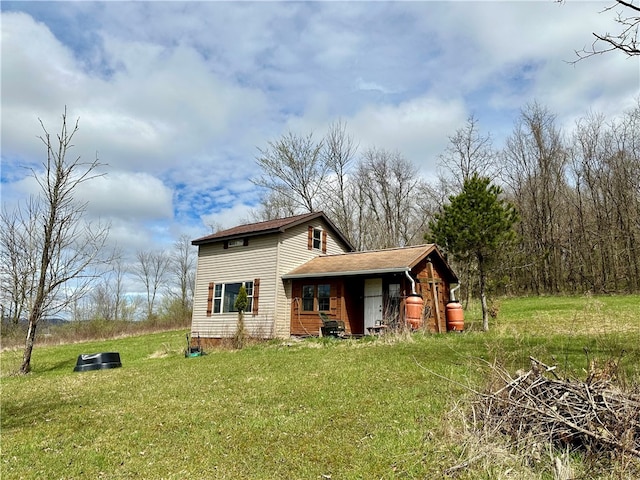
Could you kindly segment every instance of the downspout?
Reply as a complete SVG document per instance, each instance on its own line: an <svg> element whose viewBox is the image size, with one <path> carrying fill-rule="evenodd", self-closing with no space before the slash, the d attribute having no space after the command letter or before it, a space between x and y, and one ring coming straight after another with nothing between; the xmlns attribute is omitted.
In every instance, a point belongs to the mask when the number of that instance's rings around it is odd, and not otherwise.
<svg viewBox="0 0 640 480"><path fill-rule="evenodd" d="M460 290L460 283L458 283L454 288L450 289L450 300L451 302L455 302L456 301L454 292L455 293L459 288Z"/></svg>
<svg viewBox="0 0 640 480"><path fill-rule="evenodd" d="M415 285L415 281L411 276L409 272L409 269L407 269L406 271L405 269L405 274L411 284L412 295L416 295Z"/></svg>

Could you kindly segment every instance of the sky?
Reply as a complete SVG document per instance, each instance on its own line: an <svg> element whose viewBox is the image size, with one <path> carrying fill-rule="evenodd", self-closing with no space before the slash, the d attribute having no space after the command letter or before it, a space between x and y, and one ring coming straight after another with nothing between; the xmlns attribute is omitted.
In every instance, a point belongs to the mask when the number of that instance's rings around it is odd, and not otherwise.
<svg viewBox="0 0 640 480"><path fill-rule="evenodd" d="M258 206L261 193L251 181L258 173L255 160L259 150L288 132L322 138L331 123L341 119L362 150L373 147L396 151L415 164L427 180L436 178L438 159L449 139L474 114L482 132L491 134L497 148L511 132L520 110L535 100L557 115L558 125L567 131L588 112L599 112L611 118L632 107L640 92L640 58L611 52L575 63L575 51L592 45L592 32L615 31L614 12L601 12L611 2L538 0L532 1L282 2L1 2L1 201L10 208L36 190L28 168L39 168L46 154L40 139L40 119L51 133L58 132L65 105L69 120L80 119L72 153L89 162L98 157L106 174L77 190L78 199L88 201L87 216L111 222L110 243L129 253L168 248L182 234L194 239L211 233L210 224L231 228Z"/></svg>

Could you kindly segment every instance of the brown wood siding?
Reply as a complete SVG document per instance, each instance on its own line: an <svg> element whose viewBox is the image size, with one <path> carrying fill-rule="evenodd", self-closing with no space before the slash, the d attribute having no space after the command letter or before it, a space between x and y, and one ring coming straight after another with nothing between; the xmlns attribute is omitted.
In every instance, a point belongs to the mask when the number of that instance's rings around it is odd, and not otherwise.
<svg viewBox="0 0 640 480"><path fill-rule="evenodd" d="M345 304L344 291L344 279L340 278L323 278L319 279L313 279L293 280L292 285L291 322L290 330L292 335L318 335L322 324L318 311L302 311L302 289L303 285L307 285L330 284L330 308L327 314L330 318L344 321L347 333L352 333L351 324ZM314 308L317 308L317 304L314 299Z"/></svg>
<svg viewBox="0 0 640 480"><path fill-rule="evenodd" d="M311 224L304 224L286 230L280 237L278 268L278 276L281 276L315 257L320 253L316 250L309 250L309 229L313 235L313 228L321 228L328 231L326 242L327 254L336 254L346 252L343 244L335 238L328 225L324 221L318 222L316 218ZM292 292L293 285L291 280L287 280L279 284L280 292L278 299L276 324L278 335L283 336L294 334L291 330L291 326L299 323L297 317L294 317L294 301L296 297ZM307 335L302 328L298 327L296 335ZM312 334L317 335L317 330ZM300 291L297 295L300 299Z"/></svg>
<svg viewBox="0 0 640 480"><path fill-rule="evenodd" d="M364 334L364 279L357 277L347 277L343 283L343 290L345 319L345 325L348 322L350 334L360 335Z"/></svg>
<svg viewBox="0 0 640 480"><path fill-rule="evenodd" d="M428 260L426 259L422 261L413 269L412 274L417 280L418 293L420 293L425 303L425 315L429 316L425 318L427 331L446 333L446 305L449 301L450 284L446 279L445 268L435 258L430 267ZM435 295L437 298L437 305L434 299L433 286L435 286ZM431 266L433 270L433 276L431 276Z"/></svg>

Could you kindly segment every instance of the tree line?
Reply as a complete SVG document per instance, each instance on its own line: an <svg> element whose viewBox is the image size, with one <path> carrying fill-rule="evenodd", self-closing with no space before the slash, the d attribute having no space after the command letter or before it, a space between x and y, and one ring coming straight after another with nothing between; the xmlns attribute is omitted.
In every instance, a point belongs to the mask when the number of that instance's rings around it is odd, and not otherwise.
<svg viewBox="0 0 640 480"><path fill-rule="evenodd" d="M133 260L126 262L120 249L108 253L102 259L108 259L103 266L92 273L84 272L91 280L90 285L84 285L82 289L69 295L70 290L77 290L78 282L71 288L53 296L51 301L53 308L47 308L44 317L51 317L63 312L69 314L73 320L90 320L125 321L154 320L162 316L169 316L175 319L190 319L195 281L195 252L187 235L182 235L169 250L137 251ZM22 243L15 234L20 230L14 223L9 235L2 235L3 247L2 251L3 263L0 269L3 280L0 292L3 323L16 326L27 320L36 300L33 279L37 269L26 269L13 260L18 258L23 262L29 261L33 263L34 254L21 249L17 255L11 255L9 248ZM16 221L16 217L5 209L0 215L2 225L7 226ZM137 282L144 290L142 295L129 293L131 282Z"/></svg>
<svg viewBox="0 0 640 480"><path fill-rule="evenodd" d="M140 250L135 253L135 259L125 263L121 254L117 254L110 263L110 269L103 272L93 285L91 291L86 295L76 300L70 307L73 320L118 320L122 321L155 320L163 316L168 316L174 319L190 319L195 281L195 252L187 235L182 235L169 250ZM144 289L143 295L130 295L126 288L132 281L137 281Z"/></svg>
<svg viewBox="0 0 640 480"><path fill-rule="evenodd" d="M322 138L289 132L260 150L256 160L261 172L253 181L265 189L262 205L253 217L256 221L323 209L359 251L424 243L431 235L429 225L462 189L465 182L475 176L487 179L500 188L502 197L513 205L518 214L515 241L504 245L488 279L490 288L495 292L511 294L531 294L636 292L640 289L640 107L640 102L613 120L592 112L578 120L571 132L563 132L553 112L536 102L523 107L503 147L495 148L491 134L480 132L478 118L472 117L450 137L448 146L439 158L440 171L437 180L426 181L416 166L399 152L372 147L361 150L343 121L335 121ZM478 283L477 264L471 261L454 266L472 290Z"/></svg>

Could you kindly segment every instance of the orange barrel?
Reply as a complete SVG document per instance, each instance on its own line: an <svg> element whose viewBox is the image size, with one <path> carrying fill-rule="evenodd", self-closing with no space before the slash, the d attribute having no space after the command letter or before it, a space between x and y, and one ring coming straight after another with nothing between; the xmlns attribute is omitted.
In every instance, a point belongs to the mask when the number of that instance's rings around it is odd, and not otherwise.
<svg viewBox="0 0 640 480"><path fill-rule="evenodd" d="M406 310L406 320L413 330L417 329L421 327L423 322L422 318L423 300L421 296L416 294L407 297L405 302Z"/></svg>
<svg viewBox="0 0 640 480"><path fill-rule="evenodd" d="M447 331L460 331L464 330L464 314L462 306L459 302L455 301L451 301L446 306L446 317Z"/></svg>

